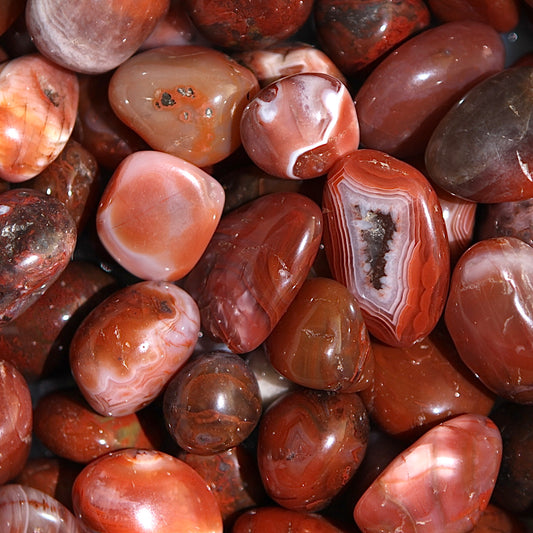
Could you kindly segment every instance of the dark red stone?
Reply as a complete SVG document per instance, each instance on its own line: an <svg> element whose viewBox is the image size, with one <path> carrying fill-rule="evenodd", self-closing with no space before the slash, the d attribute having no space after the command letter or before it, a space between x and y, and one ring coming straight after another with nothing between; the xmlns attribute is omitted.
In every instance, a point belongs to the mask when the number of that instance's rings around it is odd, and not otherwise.
<svg viewBox="0 0 533 533"><path fill-rule="evenodd" d="M322 215L318 206L312 201L297 193L274 193L257 199L222 217L221 221L205 253L186 280L185 286L196 301L200 309L204 331L227 346L236 353L245 353L253 350L265 340L288 307L306 278L318 250L322 234Z"/></svg>
<svg viewBox="0 0 533 533"><path fill-rule="evenodd" d="M197 454L213 454L226 450L239 444L250 435L257 424L261 415L261 401L257 380L242 358L237 355L223 352L215 352L199 355L182 367L168 385L165 392L163 410L168 429L173 437L182 449Z"/></svg>
<svg viewBox="0 0 533 533"><path fill-rule="evenodd" d="M30 189L13 189L0 194L0 325L7 323L20 315L45 292L67 266L73 253L77 236L76 226L66 207L57 199Z"/></svg>
<svg viewBox="0 0 533 533"><path fill-rule="evenodd" d="M185 0L188 12L194 24L207 39L218 46L243 50L268 47L293 35L306 21L311 11L313 4L312 0L256 0L252 3L248 0Z"/></svg>
<svg viewBox="0 0 533 533"><path fill-rule="evenodd" d="M84 318L111 290L114 279L98 267L84 261L71 261L57 279L39 299L17 318L0 328L0 353L18 369L30 383L57 371L66 370L68 365L68 347L76 329Z"/></svg>
<svg viewBox="0 0 533 533"><path fill-rule="evenodd" d="M482 514L478 522L470 532L471 533L527 533L526 526L522 523L514 516L492 504L489 504Z"/></svg>
<svg viewBox="0 0 533 533"><path fill-rule="evenodd" d="M305 387L321 390L355 392L364 389L370 385L374 366L370 340L357 301L344 285L327 278L314 278L306 281L266 342L266 349L271 363L280 373L292 381Z"/></svg>
<svg viewBox="0 0 533 533"><path fill-rule="evenodd" d="M428 335L437 323L444 307L449 277L449 251L444 220L437 196L425 177L413 167L382 152L371 150L359 150L341 159L328 174L323 200L325 219L324 244L334 278L349 288L359 304L369 332L386 344L398 346L408 346Z"/></svg>
<svg viewBox="0 0 533 533"><path fill-rule="evenodd" d="M353 74L374 62L395 46L413 34L428 26L430 21L429 10L422 0L396 0L392 2L387 0L315 0L314 15L319 40L328 56L332 59L344 74Z"/></svg>
<svg viewBox="0 0 533 533"><path fill-rule="evenodd" d="M344 487L355 473L363 458L367 445L369 426L367 415L362 402L356 393L331 393L308 390L302 390L288 393L272 404L263 416L260 423L257 452L260 474L267 492L274 501L288 509L303 511L317 511L326 507L334 496Z"/></svg>
<svg viewBox="0 0 533 533"><path fill-rule="evenodd" d="M453 273L445 315L446 324L461 358L486 386L498 395L520 403L533 402L533 367L530 355L533 348L533 327L531 319L533 315L533 248L515 237L502 237L480 241L468 249L459 260Z"/></svg>

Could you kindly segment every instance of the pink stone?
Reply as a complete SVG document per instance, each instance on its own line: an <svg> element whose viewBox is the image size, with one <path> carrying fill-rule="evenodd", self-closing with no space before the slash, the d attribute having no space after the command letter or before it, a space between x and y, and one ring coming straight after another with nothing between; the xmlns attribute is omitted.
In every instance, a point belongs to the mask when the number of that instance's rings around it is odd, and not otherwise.
<svg viewBox="0 0 533 533"><path fill-rule="evenodd" d="M173 284L165 282L145 281L127 287L110 296L90 313L77 330L70 348L70 362L73 375L83 395L94 410L105 416L123 416L137 411L152 401L162 390L175 373L191 355L198 337L200 321L197 305L185 291Z"/></svg>
<svg viewBox="0 0 533 533"><path fill-rule="evenodd" d="M241 135L243 146L254 163L266 172L277 177L292 179L303 179L314 178L326 173L341 156L357 149L359 142L359 127L354 105L346 86L337 79L326 74L310 73L302 73L280 79L259 92L243 111L241 123Z"/></svg>
<svg viewBox="0 0 533 533"><path fill-rule="evenodd" d="M399 531L403 533L467 533L477 523L488 503L494 487L501 459L502 443L499 431L491 420L481 415L466 414L449 420L431 429L389 464L358 501L354 510L354 519L363 533L377 533Z"/></svg>
<svg viewBox="0 0 533 533"><path fill-rule="evenodd" d="M202 170L183 160L165 153L153 151L141 151L128 156L115 171L103 194L97 213L97 229L100 239L110 254L127 270L141 279L158 280L177 280L186 275L199 260L214 232L221 216L224 204L224 190L216 180Z"/></svg>

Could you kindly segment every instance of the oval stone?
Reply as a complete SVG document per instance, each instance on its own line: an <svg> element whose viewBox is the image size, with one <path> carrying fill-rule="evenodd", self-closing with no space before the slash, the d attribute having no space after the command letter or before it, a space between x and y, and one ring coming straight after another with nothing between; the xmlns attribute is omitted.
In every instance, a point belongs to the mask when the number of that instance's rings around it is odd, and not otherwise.
<svg viewBox="0 0 533 533"><path fill-rule="evenodd" d="M373 150L359 150L341 159L329 172L324 192L323 205L325 216L325 229L324 242L333 277L348 287L358 302L370 333L387 344L398 346L408 346L425 337L435 326L443 310L449 282L449 251L444 220L436 193L423 175L413 167L384 153Z"/></svg>

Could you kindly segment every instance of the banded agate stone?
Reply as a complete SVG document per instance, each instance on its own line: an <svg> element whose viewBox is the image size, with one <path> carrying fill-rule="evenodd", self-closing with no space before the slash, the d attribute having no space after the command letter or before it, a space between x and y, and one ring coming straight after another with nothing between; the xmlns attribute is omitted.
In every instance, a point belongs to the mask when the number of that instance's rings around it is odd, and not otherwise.
<svg viewBox="0 0 533 533"><path fill-rule="evenodd" d="M435 192L425 177L413 167L382 152L371 150L359 150L342 158L330 171L324 191L323 204L325 215L324 244L334 278L347 286L357 299L369 331L382 342L394 346L408 346L425 337L433 329L440 317L444 307L450 272L449 249L441 208Z"/></svg>
<svg viewBox="0 0 533 533"><path fill-rule="evenodd" d="M203 256L184 282L186 289L197 302L201 313L203 330L213 338L226 344L230 350L236 353L245 353L254 350L267 338L296 295L309 272L318 251L322 235L322 213L315 202L298 193L273 193L261 197L222 217L216 231Z"/></svg>

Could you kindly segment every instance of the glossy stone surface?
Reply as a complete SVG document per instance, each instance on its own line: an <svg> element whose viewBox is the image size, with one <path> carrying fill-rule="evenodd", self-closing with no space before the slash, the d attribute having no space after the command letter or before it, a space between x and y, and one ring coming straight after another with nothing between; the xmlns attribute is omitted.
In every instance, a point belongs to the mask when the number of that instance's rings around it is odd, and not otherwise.
<svg viewBox="0 0 533 533"><path fill-rule="evenodd" d="M518 24L519 18L519 5L518 0L428 0L428 4L432 13L441 20L448 22L458 20L476 20L491 25L497 32L509 32Z"/></svg>
<svg viewBox="0 0 533 533"><path fill-rule="evenodd" d="M270 506L254 509L242 514L236 522L231 533L263 533L269 531L274 531L277 533L291 533L295 532L310 533L341 533L341 530L331 524L323 517L317 514L304 512L300 512L282 508Z"/></svg>
<svg viewBox="0 0 533 533"><path fill-rule="evenodd" d="M365 0L315 0L314 15L319 40L325 52L345 74L353 74L371 64L405 39L428 26L430 21L429 10L422 0L397 0L393 2L386 0L369 1Z"/></svg>
<svg viewBox="0 0 533 533"><path fill-rule="evenodd" d="M302 511L317 511L326 507L331 500L353 476L362 460L366 449L369 429L368 418L362 402L357 394L338 394L307 390L289 392L273 404L263 416L260 423L257 449L259 470L266 490L272 499L285 508Z"/></svg>
<svg viewBox="0 0 533 533"><path fill-rule="evenodd" d="M354 510L354 519L363 533L400 530L404 533L424 532L445 533L467 533L476 524L487 505L494 487L501 458L502 443L499 431L491 420L479 415L460 415L435 427L426 433L390 464L374 482L357 503Z"/></svg>
<svg viewBox="0 0 533 533"><path fill-rule="evenodd" d="M104 3L97 0L89 0L79 3L76 9L63 9L61 0L28 0L26 10L26 22L33 41L40 51L56 63L74 71L94 74L108 71L118 66L134 53L150 34L159 20L163 17L169 6L169 0L110 0Z"/></svg>
<svg viewBox="0 0 533 533"><path fill-rule="evenodd" d="M261 90L243 111L241 123L241 136L244 149L257 166L273 176L291 179L309 179L325 174L340 157L357 149L359 142L359 127L355 110L351 96L345 85L335 78L325 74L311 73L303 73L282 78Z"/></svg>
<svg viewBox="0 0 533 533"><path fill-rule="evenodd" d="M248 49L268 47L293 35L305 22L311 12L313 0L256 0L252 2L245 0L219 1L205 0L185 0L189 15L197 28L212 43L223 48Z"/></svg>
<svg viewBox="0 0 533 533"><path fill-rule="evenodd" d="M137 411L152 401L162 390L175 373L191 355L198 337L200 321L197 305L185 291L170 283L146 281L134 284L114 293L92 311L78 328L70 346L70 362L73 375L84 396L95 411L104 416L123 416Z"/></svg>
<svg viewBox="0 0 533 533"><path fill-rule="evenodd" d="M0 360L0 404L2 408L0 412L0 448L2 452L0 456L0 484L5 483L15 477L22 469L29 455L32 436L32 425L33 419L31 398L28 386L22 375L8 362Z"/></svg>
<svg viewBox="0 0 533 533"><path fill-rule="evenodd" d="M533 458L530 453L533 445L533 405L520 405L512 403L502 403L491 416L501 432L503 444L502 461L494 492L494 502L511 512L522 513L530 510L533 503Z"/></svg>
<svg viewBox="0 0 533 533"><path fill-rule="evenodd" d="M515 202L505 202L483 206L481 210L477 228L478 238L482 240L495 237L501 237L512 236L518 238L533 247L533 198L521 201Z"/></svg>
<svg viewBox="0 0 533 533"><path fill-rule="evenodd" d="M252 71L260 83L261 87L265 87L271 83L285 76L309 72L321 73L333 76L346 84L344 76L327 55L319 49L306 43L296 42L286 42L258 50L251 50L233 54L234 58Z"/></svg>
<svg viewBox="0 0 533 533"><path fill-rule="evenodd" d="M533 164L533 154L529 119L533 111L533 103L527 95L531 92L533 84L533 67L507 69L478 84L450 109L434 131L428 144L425 156L427 170L431 180L453 194L472 201L487 203L496 203L523 200L533 196L533 183L530 168Z"/></svg>
<svg viewBox="0 0 533 533"><path fill-rule="evenodd" d="M319 206L305 197L296 193L274 193L257 199L222 217L221 221L203 256L186 280L185 286L198 304L201 313L203 330L215 339L225 343L234 353L245 353L254 350L265 340L288 307L306 278L318 250L322 235L322 215Z"/></svg>
<svg viewBox="0 0 533 533"><path fill-rule="evenodd" d="M222 533L222 520L216 499L202 478L187 464L171 456L158 451L128 449L108 454L94 461L84 468L76 480L73 489L73 502L75 513L80 519L86 530L110 533L120 533L125 531L149 533L175 533L177 523L182 533Z"/></svg>
<svg viewBox="0 0 533 533"><path fill-rule="evenodd" d="M252 72L220 52L202 46L177 46L157 48L138 54L121 65L113 75L109 87L109 100L112 108L119 118L142 137L153 148L182 158L196 165L203 167L221 161L235 151L241 143L239 125L243 109L260 88Z"/></svg>
<svg viewBox="0 0 533 533"><path fill-rule="evenodd" d="M74 74L56 65L38 54L31 54L3 63L0 70L0 177L11 182L22 182L37 175L56 158L63 149L73 129L76 116L79 91L78 81Z"/></svg>
<svg viewBox="0 0 533 533"><path fill-rule="evenodd" d="M36 489L16 484L9 484L0 487L0 522L5 533L33 532L62 533L77 533L82 531L71 512L56 500L47 494Z"/></svg>
<svg viewBox="0 0 533 533"><path fill-rule="evenodd" d="M203 253L214 232L222 214L225 196L222 186L208 174L186 161L165 153L153 151L141 151L128 156L115 171L101 197L96 220L98 236L107 250L120 265L140 279L175 281L182 278L193 268Z"/></svg>
<svg viewBox="0 0 533 533"><path fill-rule="evenodd" d="M0 352L3 358L13 364L30 383L54 373L66 365L69 344L76 329L86 314L107 294L114 282L113 278L99 268L89 263L81 261L71 261L57 279L38 300L17 318L0 328Z"/></svg>
<svg viewBox="0 0 533 533"><path fill-rule="evenodd" d="M258 506L266 501L266 494L261 483L255 457L243 446L238 446L225 451L211 455L201 455L182 452L178 457L198 472L207 483L217 500L225 525L232 523L240 512L248 508Z"/></svg>
<svg viewBox="0 0 533 533"><path fill-rule="evenodd" d="M95 157L100 166L114 170L123 159L131 153L147 149L147 144L132 130L125 125L113 112L109 103L108 94L108 89L110 78L110 74L79 76L79 101L77 121L72 135Z"/></svg>
<svg viewBox="0 0 533 533"><path fill-rule="evenodd" d="M58 200L40 192L29 189L12 189L0 194L0 325L6 324L19 316L46 291L68 265L75 248L77 236L76 226L66 207Z"/></svg>
<svg viewBox="0 0 533 533"><path fill-rule="evenodd" d="M413 167L384 153L372 150L360 150L341 159L329 173L324 192L323 205L325 216L324 242L331 270L335 279L347 286L358 301L369 332L387 345L408 346L425 337L435 326L442 312L448 287L449 271L449 250L445 226L437 196L424 176Z"/></svg>
<svg viewBox="0 0 533 533"><path fill-rule="evenodd" d="M131 447L151 449L159 447L162 441L162 433L159 426L150 419L149 414L141 412L119 417L105 417L94 412L76 389L65 389L52 392L39 399L34 411L34 432L37 438L51 451L58 456L79 463L87 463L108 452Z"/></svg>
<svg viewBox="0 0 533 533"><path fill-rule="evenodd" d="M461 357L465 363L489 389L501 396L520 403L533 402L533 369L529 355L533 342L533 330L530 317L533 313L533 296L531 290L533 282L533 248L514 237L502 237L477 242L459 260L453 273L445 315L446 324Z"/></svg>
<svg viewBox="0 0 533 533"><path fill-rule="evenodd" d="M498 33L491 27L474 21L462 21L441 25L423 32L398 47L379 64L364 81L355 98L361 133L361 143L367 148L376 149L401 158L422 154L433 131L447 111L471 88L484 79L503 69L505 56L503 43Z"/></svg>
<svg viewBox="0 0 533 533"><path fill-rule="evenodd" d="M65 205L76 223L78 231L83 228L96 206L99 189L97 179L99 175L98 164L90 152L73 139L69 139L65 147L56 159L38 175L33 179L25 182L25 186L42 192L58 199Z"/></svg>
<svg viewBox="0 0 533 533"><path fill-rule="evenodd" d="M349 392L357 392L369 386L372 378L374 364L369 336L356 300L346 287L340 283L327 278L314 278L306 281L266 342L266 349L271 363L279 372L292 381L304 387L321 390Z"/></svg>
<svg viewBox="0 0 533 533"><path fill-rule="evenodd" d="M189 452L208 455L221 452L239 444L249 436L259 421L262 411L258 385L255 376L240 356L223 352L212 352L195 357L182 367L168 385L165 391L163 409L168 430L181 448Z"/></svg>
<svg viewBox="0 0 533 533"><path fill-rule="evenodd" d="M428 337L410 347L402 348L389 347L377 341L372 344L375 361L374 379L371 387L361 392L361 396L371 417L379 426L392 435L413 440L438 423L454 416L466 413L472 413L488 416L494 404L494 397L479 381L462 362L445 328L437 327Z"/></svg>

